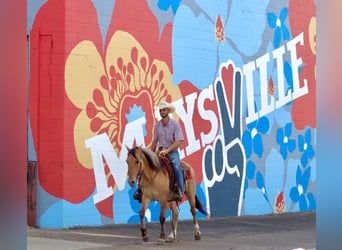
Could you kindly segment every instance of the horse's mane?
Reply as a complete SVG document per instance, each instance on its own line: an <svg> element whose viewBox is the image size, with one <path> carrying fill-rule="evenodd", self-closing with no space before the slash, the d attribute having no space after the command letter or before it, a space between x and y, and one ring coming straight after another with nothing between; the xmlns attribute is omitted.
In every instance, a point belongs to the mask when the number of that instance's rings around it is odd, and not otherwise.
<svg viewBox="0 0 342 250"><path fill-rule="evenodd" d="M165 165L164 163L158 155L152 151L146 148L140 148L143 153L145 156L148 162L152 169L157 170L157 171L162 169L160 168ZM140 149L137 147L133 148L128 152L128 154L132 154L136 159L136 153L137 149Z"/></svg>
<svg viewBox="0 0 342 250"><path fill-rule="evenodd" d="M156 170L160 170L162 165L164 165L160 157L158 157L158 155L152 151L146 148L141 148L142 151L146 157L146 158L148 162L152 168L152 169Z"/></svg>

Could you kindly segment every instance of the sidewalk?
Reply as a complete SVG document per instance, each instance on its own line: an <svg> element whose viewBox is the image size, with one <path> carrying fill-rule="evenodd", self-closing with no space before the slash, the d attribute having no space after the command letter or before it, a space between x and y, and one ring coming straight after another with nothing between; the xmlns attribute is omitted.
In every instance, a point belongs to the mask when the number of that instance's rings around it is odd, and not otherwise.
<svg viewBox="0 0 342 250"><path fill-rule="evenodd" d="M255 250L268 249L272 250L299 249L311 250L316 248L316 216L315 212L307 212L303 213L288 213L279 215L251 216L247 216L223 218L212 218L199 220L200 229L202 233L202 237L200 241L193 240L193 225L192 221L180 221L178 225L178 230L177 241L172 243L162 243L158 241L160 230L159 223L148 223L147 226L151 240L147 243L143 243L140 236L140 224L134 224L114 225L98 227L87 227L56 230L46 229L28 228L27 233L27 249L32 250L62 250L89 249L93 250L98 249L102 250L117 249L206 249L227 249L231 250L240 249L244 250L251 249ZM171 227L170 222L166 222L166 234L170 233Z"/></svg>

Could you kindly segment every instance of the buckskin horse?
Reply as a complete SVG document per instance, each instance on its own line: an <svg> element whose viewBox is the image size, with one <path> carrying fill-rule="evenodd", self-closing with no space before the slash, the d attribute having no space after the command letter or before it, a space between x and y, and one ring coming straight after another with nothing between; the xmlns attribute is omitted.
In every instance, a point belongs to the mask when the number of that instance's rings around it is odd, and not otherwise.
<svg viewBox="0 0 342 250"><path fill-rule="evenodd" d="M172 198L172 191L170 191L170 172L166 166L165 161L154 152L146 148L139 147L135 147L131 149L126 146L128 151L127 160L126 160L128 167L128 182L131 187L135 186L138 182L142 192L140 215L141 229L142 237L143 241L148 242L149 238L144 219L146 210L151 201L158 201L161 206L159 221L161 226L160 239L169 242L176 240L178 217L177 203ZM189 202L193 218L194 232L194 240L200 240L201 234L196 217L196 208L202 213L207 216L209 215L196 195L196 186L195 173L192 167L188 164L182 161L181 164L186 176L185 185L184 184L185 195ZM171 224L172 230L166 239L164 230L165 224L165 217L167 206L168 202L172 215L172 222Z"/></svg>

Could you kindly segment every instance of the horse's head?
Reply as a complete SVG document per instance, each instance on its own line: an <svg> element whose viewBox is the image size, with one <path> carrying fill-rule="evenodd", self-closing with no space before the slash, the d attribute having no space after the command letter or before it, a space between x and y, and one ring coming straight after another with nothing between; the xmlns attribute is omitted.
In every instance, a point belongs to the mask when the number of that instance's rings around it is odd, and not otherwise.
<svg viewBox="0 0 342 250"><path fill-rule="evenodd" d="M128 153L126 161L128 166L128 182L131 187L135 186L136 185L138 181L139 175L141 175L142 165L142 160L140 155L141 153L141 148L137 147L131 149L126 146Z"/></svg>

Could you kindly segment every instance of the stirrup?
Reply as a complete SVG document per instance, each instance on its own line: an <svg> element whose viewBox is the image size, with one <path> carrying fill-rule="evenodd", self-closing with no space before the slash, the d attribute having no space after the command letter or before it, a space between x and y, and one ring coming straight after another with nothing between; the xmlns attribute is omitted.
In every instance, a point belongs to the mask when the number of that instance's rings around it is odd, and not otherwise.
<svg viewBox="0 0 342 250"><path fill-rule="evenodd" d="M134 194L133 195L133 199L134 199L140 202L140 204L142 200L141 191L136 190Z"/></svg>
<svg viewBox="0 0 342 250"><path fill-rule="evenodd" d="M181 202L183 199L183 195L180 193L178 193L174 195L174 199L179 202Z"/></svg>
<svg viewBox="0 0 342 250"><path fill-rule="evenodd" d="M176 191L174 191L174 197L173 195L174 200L175 200L179 202L181 202L183 199L183 195L178 187Z"/></svg>

